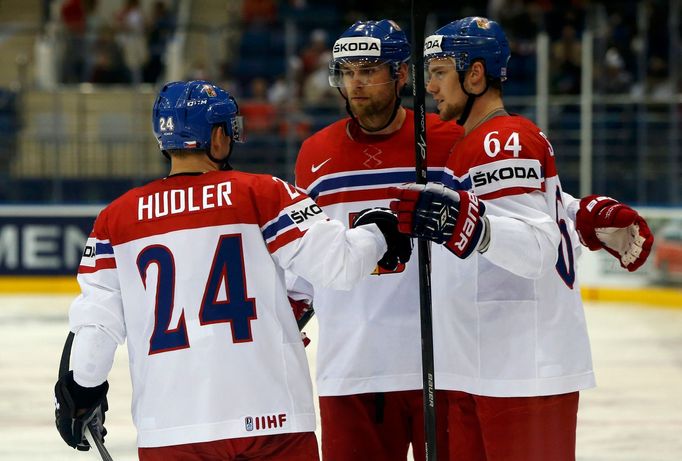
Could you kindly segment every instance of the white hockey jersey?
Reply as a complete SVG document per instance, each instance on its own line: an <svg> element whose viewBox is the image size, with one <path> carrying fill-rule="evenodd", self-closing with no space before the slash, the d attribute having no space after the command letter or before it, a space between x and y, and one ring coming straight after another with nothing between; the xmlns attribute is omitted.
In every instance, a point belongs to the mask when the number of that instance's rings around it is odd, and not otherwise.
<svg viewBox="0 0 682 461"><path fill-rule="evenodd" d="M400 264L396 270L390 272L377 268L371 277L364 279L352 290L343 292L327 288L315 288L313 298L319 326L317 362L317 391L322 397L377 392L417 390L422 388L418 266L416 253L407 265ZM296 184L307 191L330 216L349 225L359 211L369 207L388 207L391 199L387 188L415 180L414 127L412 110L406 110L405 122L399 130L389 135L365 135L347 119L338 121L307 139L302 146L296 162ZM436 114L427 114L429 180L439 180L452 146L463 130L456 124L441 122Z"/></svg>
<svg viewBox="0 0 682 461"><path fill-rule="evenodd" d="M485 203L491 227L490 248L482 255L476 252L469 259L460 260L441 245L432 245L432 271L435 366L435 385L437 389L466 391L473 394L499 397L553 395L594 387L590 348L576 273L578 236L567 218L564 201L573 198L562 193L551 144L534 124L520 116L494 117L479 126L457 144L446 166L443 182L453 189L473 190Z"/></svg>
<svg viewBox="0 0 682 461"><path fill-rule="evenodd" d="M93 325L121 344L127 339L133 388L132 412L140 447L164 446L221 439L315 430L315 418L310 378L305 353L285 290L284 273L286 268L321 286L347 289L372 271L387 245L375 225L348 230L339 222L330 220L310 198L276 177L229 171L217 171L196 175L180 175L158 180L124 194L100 213L87 243L77 278L83 292L72 304L69 317L72 332ZM74 356L73 370L88 366Z"/></svg>

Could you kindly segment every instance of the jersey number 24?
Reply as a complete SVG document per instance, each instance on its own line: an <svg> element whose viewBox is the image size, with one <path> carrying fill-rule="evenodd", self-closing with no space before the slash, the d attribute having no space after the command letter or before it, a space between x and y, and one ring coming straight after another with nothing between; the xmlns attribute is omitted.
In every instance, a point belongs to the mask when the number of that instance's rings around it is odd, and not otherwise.
<svg viewBox="0 0 682 461"><path fill-rule="evenodd" d="M241 235L237 234L221 235L218 243L207 282L205 287L199 314L199 325L206 325L218 323L229 323L231 327L232 342L236 343L252 341L251 321L257 318L255 300L247 296ZM185 311L181 313L177 327L170 330L170 324L174 306L175 282L175 261L170 249L162 245L152 245L143 249L137 257L137 267L146 289L147 269L154 263L157 267L157 282L155 300L155 324L150 340L149 355L186 348L190 347L185 320ZM218 295L222 284L225 288L228 299L219 301Z"/></svg>

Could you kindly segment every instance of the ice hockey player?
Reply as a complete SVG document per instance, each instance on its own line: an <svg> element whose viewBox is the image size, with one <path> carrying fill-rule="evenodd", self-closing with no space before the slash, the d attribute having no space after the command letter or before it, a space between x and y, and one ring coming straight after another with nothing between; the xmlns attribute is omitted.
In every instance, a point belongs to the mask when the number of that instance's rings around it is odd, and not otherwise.
<svg viewBox="0 0 682 461"><path fill-rule="evenodd" d="M330 219L308 196L277 177L232 171L227 163L235 142L242 141L242 127L236 101L228 92L206 81L172 82L162 88L153 106L153 129L162 151L171 161L170 175L121 195L98 215L77 274L82 293L72 304L69 314L70 330L75 333L71 358L71 371L61 376L55 387L57 428L68 445L88 450L82 431L94 421L102 434L109 374L117 345L127 341L133 387L132 414L138 433L138 454L142 461L199 460L203 459L299 461L318 460L312 390L305 353L285 289L285 269L300 275L317 285L346 291L372 271L377 263L389 270L408 260L411 249L410 239L397 232L397 218L386 210L365 210L355 221L356 228L348 230L343 223Z"/></svg>

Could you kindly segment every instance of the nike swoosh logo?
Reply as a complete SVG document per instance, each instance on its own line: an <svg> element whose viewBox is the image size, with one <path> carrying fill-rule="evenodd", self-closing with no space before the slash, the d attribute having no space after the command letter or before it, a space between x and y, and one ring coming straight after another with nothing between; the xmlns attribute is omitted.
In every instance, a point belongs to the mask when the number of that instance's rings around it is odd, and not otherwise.
<svg viewBox="0 0 682 461"><path fill-rule="evenodd" d="M311 172L315 173L316 172L324 165L332 159L330 158L328 158L328 159L317 165L314 165L314 163L311 167Z"/></svg>

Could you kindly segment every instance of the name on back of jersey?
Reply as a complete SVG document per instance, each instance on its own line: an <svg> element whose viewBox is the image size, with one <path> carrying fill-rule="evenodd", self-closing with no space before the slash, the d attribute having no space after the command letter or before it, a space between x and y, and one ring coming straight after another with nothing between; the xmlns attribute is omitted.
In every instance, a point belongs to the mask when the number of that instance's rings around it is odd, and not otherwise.
<svg viewBox="0 0 682 461"><path fill-rule="evenodd" d="M223 207L233 205L230 196L232 190L230 180L216 184L207 184L199 187L191 186L186 188L165 190L144 196L138 198L138 221L150 220L170 215L198 212L206 209Z"/></svg>

